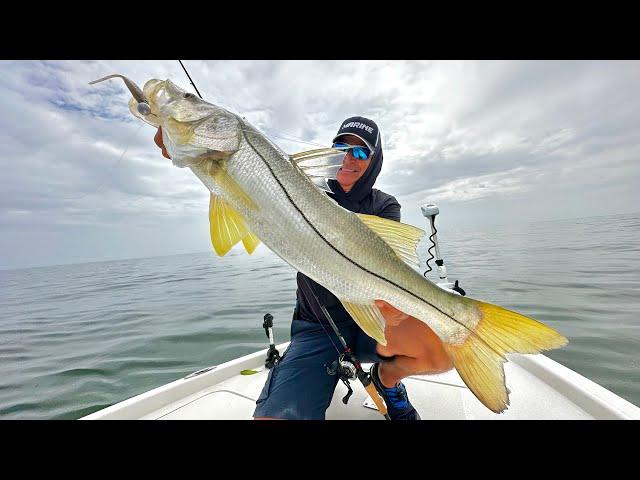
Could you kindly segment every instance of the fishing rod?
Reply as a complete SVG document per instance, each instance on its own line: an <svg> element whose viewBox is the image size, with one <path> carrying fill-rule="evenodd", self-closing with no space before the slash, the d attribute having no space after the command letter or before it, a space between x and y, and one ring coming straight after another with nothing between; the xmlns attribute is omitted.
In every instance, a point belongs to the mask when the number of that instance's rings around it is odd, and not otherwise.
<svg viewBox="0 0 640 480"><path fill-rule="evenodd" d="M348 380L359 380L375 404L378 410L387 420L391 420L388 414L387 408L382 399L369 374L364 371L359 361L352 350L346 342L325 306L320 303L311 284L306 276L301 275L302 281L306 284L307 288L311 293L315 306L320 310L331 326L343 347L344 351L339 357L326 371L331 375L338 374L340 379L349 390L342 400L346 405L353 392ZM333 341L320 320L320 324L333 344ZM303 297L305 291L301 290Z"/></svg>
<svg viewBox="0 0 640 480"><path fill-rule="evenodd" d="M325 147L325 145L313 142L305 141L290 135L291 138L288 138L282 135L272 134L272 136L280 138L291 141L294 141L316 146ZM188 78L191 84L201 99L203 99L202 95L201 95L192 79L182 61L178 60L180 64ZM287 133L286 131L282 133Z"/></svg>
<svg viewBox="0 0 640 480"><path fill-rule="evenodd" d="M184 65L181 60L178 60L179 62L186 74L195 90L200 98L203 99L202 95L201 95L190 76Z"/></svg>

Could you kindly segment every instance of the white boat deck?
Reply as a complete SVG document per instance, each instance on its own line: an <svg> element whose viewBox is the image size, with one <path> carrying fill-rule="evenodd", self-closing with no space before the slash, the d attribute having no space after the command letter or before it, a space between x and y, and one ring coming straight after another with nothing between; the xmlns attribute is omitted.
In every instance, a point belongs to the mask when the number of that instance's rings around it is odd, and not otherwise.
<svg viewBox="0 0 640 480"><path fill-rule="evenodd" d="M511 403L509 409L501 414L495 414L482 405L464 384L455 370L439 375L412 376L404 380L411 401L424 420L519 419L640 419L640 408L571 370L542 355L510 355L505 370ZM196 420L251 419L257 399L265 382L268 371L264 367L266 349L206 370L200 371L87 416L82 419L129 419ZM331 405L327 411L327 420L367 419L385 420L377 411L363 404L373 405L361 384L357 380L350 383L354 391L347 406L341 402L347 391L346 386L339 382ZM249 375L239 374L244 369L253 369L259 373ZM283 344L277 347L282 354L288 344ZM363 369L368 370L370 364L364 364Z"/></svg>

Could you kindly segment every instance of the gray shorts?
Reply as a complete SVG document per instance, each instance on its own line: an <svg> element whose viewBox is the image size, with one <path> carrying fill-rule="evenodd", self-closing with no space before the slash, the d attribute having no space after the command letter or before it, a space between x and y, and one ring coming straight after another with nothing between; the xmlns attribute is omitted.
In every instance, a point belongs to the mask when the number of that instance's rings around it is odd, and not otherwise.
<svg viewBox="0 0 640 480"><path fill-rule="evenodd" d="M344 350L339 340L330 326L317 323L294 319L291 328L291 343L282 355L280 362L270 370L267 380L257 401L253 417L270 417L282 419L315 420L324 420L326 411L332 400L335 388L340 378L336 375L329 375L325 365L330 365ZM362 363L382 361L388 359L377 354L375 349L376 341L364 333L353 321L337 325L348 346L352 348L358 360Z"/></svg>

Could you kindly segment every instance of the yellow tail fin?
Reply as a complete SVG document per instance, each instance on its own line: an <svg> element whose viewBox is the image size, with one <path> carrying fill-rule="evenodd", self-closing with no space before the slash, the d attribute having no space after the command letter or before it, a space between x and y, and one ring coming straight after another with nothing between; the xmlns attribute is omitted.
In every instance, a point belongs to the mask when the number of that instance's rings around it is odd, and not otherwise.
<svg viewBox="0 0 640 480"><path fill-rule="evenodd" d="M509 405L508 390L506 386L503 365L506 353L538 353L544 350L558 348L567 344L568 340L552 328L525 316L495 305L469 299L475 302L481 314L481 318L474 332L460 345L443 344L463 381L482 403L497 414L503 412Z"/></svg>

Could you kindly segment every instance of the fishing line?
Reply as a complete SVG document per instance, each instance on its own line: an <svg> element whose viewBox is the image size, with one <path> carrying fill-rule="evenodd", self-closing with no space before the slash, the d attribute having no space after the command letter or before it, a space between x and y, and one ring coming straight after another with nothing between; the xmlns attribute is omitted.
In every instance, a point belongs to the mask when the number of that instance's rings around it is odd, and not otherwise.
<svg viewBox="0 0 640 480"><path fill-rule="evenodd" d="M325 145L314 142L305 141L294 136L287 132L281 132L289 135L290 139L282 135L276 134L270 134L271 136L291 141L295 141L307 144L321 147L325 147ZM201 99L203 98L189 74L181 60L178 60L180 64L188 78L191 84Z"/></svg>
<svg viewBox="0 0 640 480"><path fill-rule="evenodd" d="M331 342L337 353L341 356L341 353L327 329L320 318L318 316L318 321ZM303 276L302 279L305 283L308 289L310 289L311 293L314 297L315 305L320 305L320 304L306 276ZM304 289L300 289L300 293L305 300L308 305L312 305L311 304L310 300L305 293ZM326 321L330 321L328 317Z"/></svg>
<svg viewBox="0 0 640 480"><path fill-rule="evenodd" d="M315 146L325 148L329 148L326 144L322 144L314 142L311 142L303 140L293 137L288 138L284 136L276 134L270 133L266 136L281 138L289 141L293 141L297 142L304 143ZM240 128L238 129L245 132L254 133L256 133L254 131ZM253 127L257 130L260 130L256 128L258 127ZM241 118L246 121L244 117Z"/></svg>
<svg viewBox="0 0 640 480"><path fill-rule="evenodd" d="M271 134L271 136L291 141L294 141L320 147L326 147L326 145L321 144L314 142L305 141L292 136L292 137L288 138L284 136L276 134Z"/></svg>
<svg viewBox="0 0 640 480"><path fill-rule="evenodd" d="M113 173L120 163L126 154L133 141L141 129L145 124L141 123L140 125L133 134L127 141L127 144L124 150L118 159L112 167L111 166L106 175L104 176L102 181L94 191L86 193L78 197L73 197L61 198L64 200L77 200L82 199L88 196L88 195L98 193L106 184L106 180L113 178Z"/></svg>
<svg viewBox="0 0 640 480"><path fill-rule="evenodd" d="M189 74L183 64L181 60L178 60L180 64L185 72L191 83L196 91L198 95L201 99L203 98L202 96L195 85Z"/></svg>

